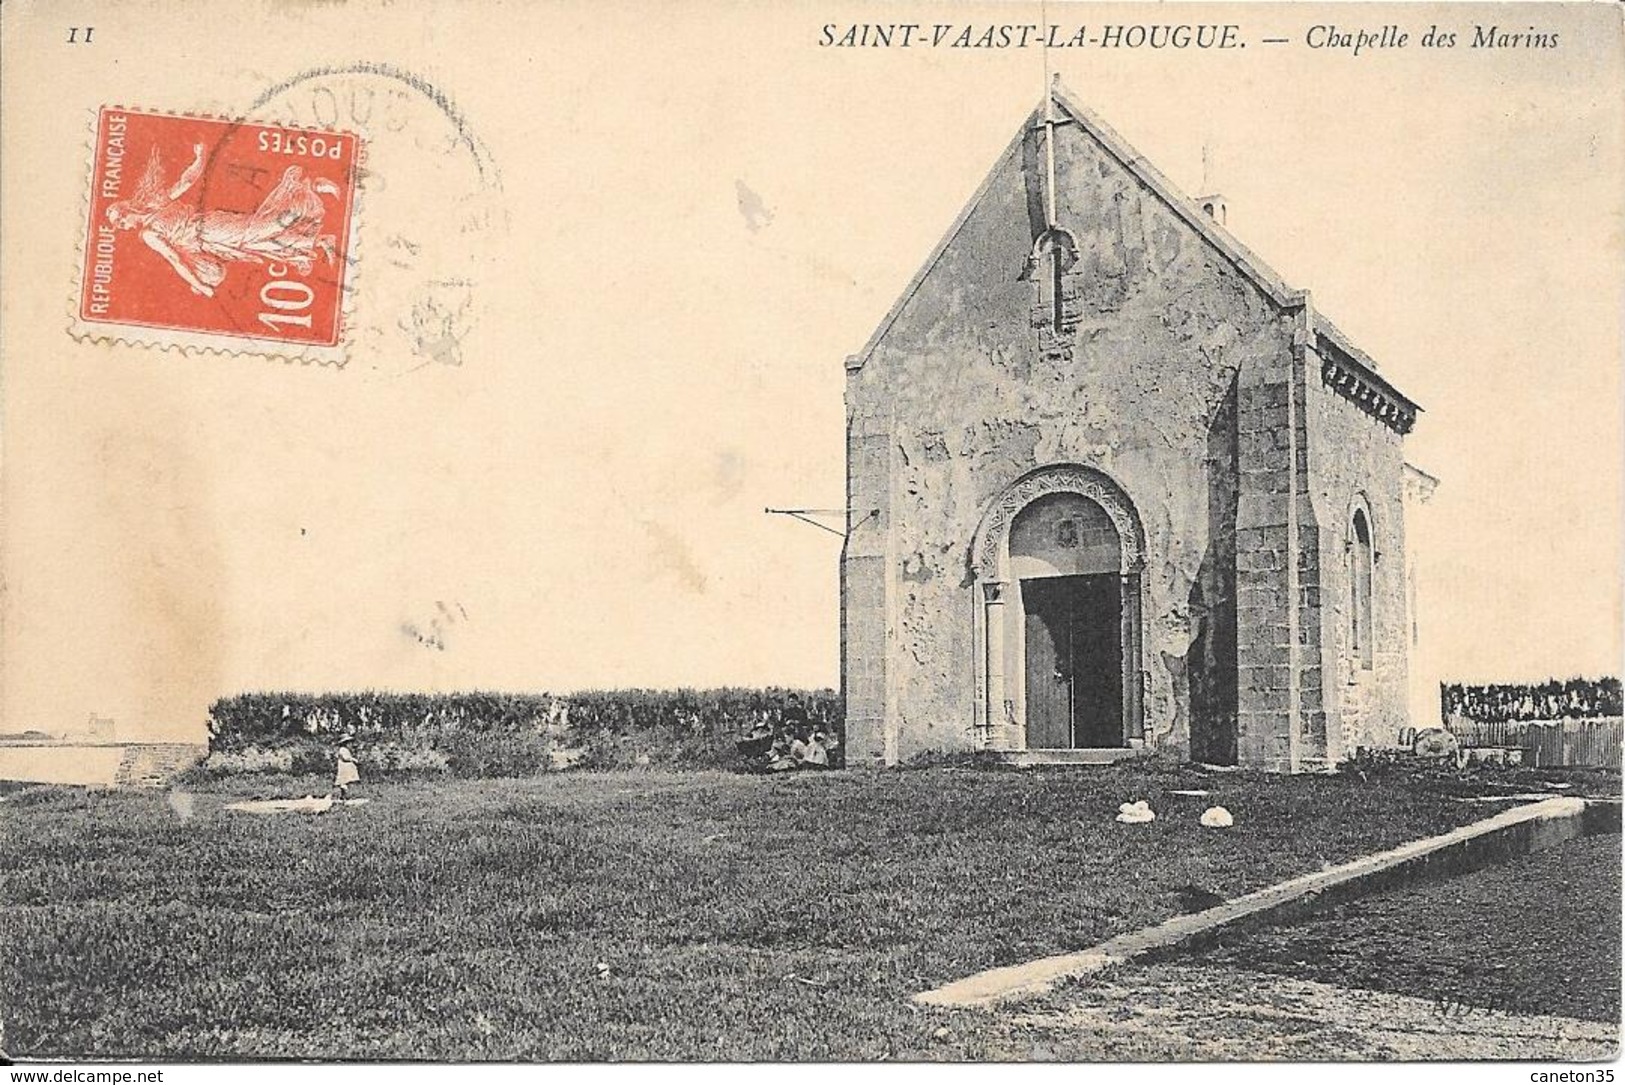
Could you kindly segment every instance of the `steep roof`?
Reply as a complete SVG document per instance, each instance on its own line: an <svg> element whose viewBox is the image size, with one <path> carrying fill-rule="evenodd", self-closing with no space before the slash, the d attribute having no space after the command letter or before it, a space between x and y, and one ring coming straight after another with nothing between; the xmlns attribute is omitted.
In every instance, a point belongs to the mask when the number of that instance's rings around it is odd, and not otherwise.
<svg viewBox="0 0 1625 1085"><path fill-rule="evenodd" d="M1052 97L1061 115L1056 123L1076 123L1279 308L1298 308L1305 304L1309 293L1291 288L1275 271L1184 194L1166 176L1095 113L1078 102L1057 80ZM1043 120L1043 102L1029 116L957 218L881 322L861 351L848 359L847 369L861 368L990 189L1006 159L1015 154L1028 130ZM1318 348L1335 354L1340 361L1356 370L1359 375L1414 413L1422 409L1377 374L1377 363L1317 310L1314 323Z"/></svg>

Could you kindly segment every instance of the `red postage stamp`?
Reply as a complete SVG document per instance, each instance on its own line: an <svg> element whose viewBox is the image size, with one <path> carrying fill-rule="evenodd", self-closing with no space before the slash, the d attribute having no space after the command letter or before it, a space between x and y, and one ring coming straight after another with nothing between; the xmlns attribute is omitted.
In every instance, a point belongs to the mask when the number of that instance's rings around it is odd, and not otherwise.
<svg viewBox="0 0 1625 1085"><path fill-rule="evenodd" d="M321 361L343 361L342 337L360 142L355 134L104 107L97 119L87 235L75 324L75 334L122 337L152 344L224 348Z"/></svg>

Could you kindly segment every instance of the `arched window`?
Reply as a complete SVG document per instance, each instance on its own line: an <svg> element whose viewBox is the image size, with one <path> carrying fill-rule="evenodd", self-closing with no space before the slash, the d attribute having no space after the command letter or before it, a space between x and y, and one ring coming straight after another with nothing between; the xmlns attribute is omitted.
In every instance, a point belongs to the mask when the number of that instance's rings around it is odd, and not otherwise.
<svg viewBox="0 0 1625 1085"><path fill-rule="evenodd" d="M1039 286L1039 304L1036 314L1055 336L1065 334L1077 321L1077 312L1068 309L1068 276L1078 261L1078 243L1070 231L1062 227L1049 227L1036 240L1023 277L1033 279Z"/></svg>
<svg viewBox="0 0 1625 1085"><path fill-rule="evenodd" d="M1373 633L1372 590L1374 549L1370 524L1364 509L1356 509L1352 515L1348 548L1350 568L1348 580L1350 587L1349 630L1350 656L1365 670L1373 667Z"/></svg>

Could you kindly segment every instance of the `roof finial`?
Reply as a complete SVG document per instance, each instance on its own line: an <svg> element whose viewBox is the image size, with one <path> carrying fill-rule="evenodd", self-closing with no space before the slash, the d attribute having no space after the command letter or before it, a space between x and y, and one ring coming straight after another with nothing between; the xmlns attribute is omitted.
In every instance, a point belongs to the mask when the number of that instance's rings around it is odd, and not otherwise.
<svg viewBox="0 0 1625 1085"><path fill-rule="evenodd" d="M1199 197L1197 202L1209 217L1222 226L1227 222L1227 204L1224 196L1215 190L1214 179L1215 175L1213 141L1210 136L1203 141L1203 176L1202 191L1208 194Z"/></svg>

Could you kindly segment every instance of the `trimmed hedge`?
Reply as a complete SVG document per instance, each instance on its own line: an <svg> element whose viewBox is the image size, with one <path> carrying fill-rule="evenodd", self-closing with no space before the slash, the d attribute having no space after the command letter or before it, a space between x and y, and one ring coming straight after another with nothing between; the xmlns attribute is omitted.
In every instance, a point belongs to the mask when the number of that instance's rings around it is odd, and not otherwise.
<svg viewBox="0 0 1625 1085"><path fill-rule="evenodd" d="M1621 680L1617 677L1607 676L1595 679L1583 678L1555 679L1534 683L1469 684L1459 683L1441 683L1441 717L1447 726L1456 715L1476 722L1536 721L1569 718L1619 717L1625 709Z"/></svg>
<svg viewBox="0 0 1625 1085"><path fill-rule="evenodd" d="M834 690L724 688L711 690L645 690L586 691L567 695L487 693L426 694L371 691L323 694L280 692L246 693L218 700L211 706L209 722L211 755L198 771L206 775L270 772L301 774L330 774L338 736L354 732L353 750L365 779L447 774L464 777L529 775L566 768L602 769L632 767L734 767L737 762L735 743L758 719L773 718L791 693L799 694L808 713L839 735L842 731L842 703Z"/></svg>

